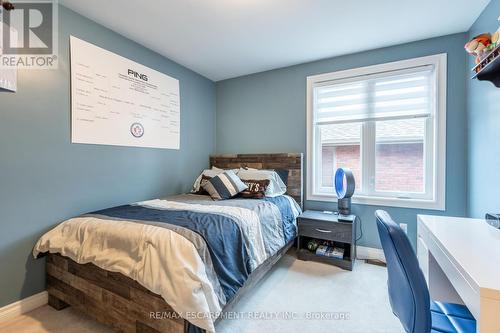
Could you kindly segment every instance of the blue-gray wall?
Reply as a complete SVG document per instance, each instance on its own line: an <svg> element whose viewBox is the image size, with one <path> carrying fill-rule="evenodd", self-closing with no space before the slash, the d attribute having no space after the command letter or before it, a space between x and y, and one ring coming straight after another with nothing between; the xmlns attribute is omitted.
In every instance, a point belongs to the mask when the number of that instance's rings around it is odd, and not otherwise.
<svg viewBox="0 0 500 333"><path fill-rule="evenodd" d="M485 212L500 213L500 143L500 89L495 87L492 83L485 81L470 80L471 73L470 69L475 66L473 57L469 55L467 69L467 88L468 140L469 151L468 168L468 214L473 217L484 217ZM481 33L495 31L499 25L497 19L500 14L500 1L491 1L481 15L473 25L469 33L470 39Z"/></svg>
<svg viewBox="0 0 500 333"><path fill-rule="evenodd" d="M462 33L386 48L313 62L217 82L216 145L217 153L306 152L306 77L311 75L442 53L448 53L447 126L446 212L396 208L386 208L399 223L408 223L408 234L415 245L416 237L416 213L466 216L466 169L467 161L465 64L466 56L463 48L468 34ZM362 218L364 235L359 244L372 247L380 247L374 219L374 211L381 207L356 205L352 210ZM333 203L307 201L305 207L309 209L332 210L336 208Z"/></svg>
<svg viewBox="0 0 500 333"><path fill-rule="evenodd" d="M208 155L215 150L215 83L109 30L61 6L59 14L59 44L60 50L59 69L55 71L37 70L20 70L18 74L18 93L0 92L0 307L45 289L44 261L31 259L31 250L38 237L57 223L81 213L126 203L187 191L200 170L208 165ZM169 75L180 80L181 108L181 147L180 151L74 144L70 144L69 38L71 34Z"/></svg>

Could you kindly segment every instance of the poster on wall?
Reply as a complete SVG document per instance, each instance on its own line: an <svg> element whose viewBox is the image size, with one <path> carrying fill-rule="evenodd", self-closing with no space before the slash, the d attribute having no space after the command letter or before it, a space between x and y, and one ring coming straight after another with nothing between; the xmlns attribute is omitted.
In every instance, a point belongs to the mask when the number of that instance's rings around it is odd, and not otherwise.
<svg viewBox="0 0 500 333"><path fill-rule="evenodd" d="M72 143L95 144L170 149L180 149L180 107L179 84L178 80L77 38L71 35L70 39L71 59L71 131Z"/></svg>
<svg viewBox="0 0 500 333"><path fill-rule="evenodd" d="M7 91L17 92L17 68L7 67L0 64L0 89L9 90ZM0 22L0 36L3 36L4 29L10 29L10 33L12 40L17 41L17 32L15 29L11 28ZM3 46L2 42L3 38L0 38L0 55L3 54Z"/></svg>

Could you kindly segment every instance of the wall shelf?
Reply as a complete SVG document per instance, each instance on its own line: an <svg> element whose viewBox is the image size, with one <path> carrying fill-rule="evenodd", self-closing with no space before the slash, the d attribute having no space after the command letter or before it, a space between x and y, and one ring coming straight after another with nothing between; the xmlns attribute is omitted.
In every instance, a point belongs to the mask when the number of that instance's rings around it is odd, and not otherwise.
<svg viewBox="0 0 500 333"><path fill-rule="evenodd" d="M481 81L488 81L492 82L495 86L500 88L500 45L499 45L489 53L479 64L475 66L472 70L475 73L472 79L477 79Z"/></svg>

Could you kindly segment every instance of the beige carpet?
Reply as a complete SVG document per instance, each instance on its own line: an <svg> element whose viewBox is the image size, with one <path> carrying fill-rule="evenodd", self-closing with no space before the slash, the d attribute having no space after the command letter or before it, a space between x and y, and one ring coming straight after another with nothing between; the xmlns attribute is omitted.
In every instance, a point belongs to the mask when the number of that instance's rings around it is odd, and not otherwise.
<svg viewBox="0 0 500 333"><path fill-rule="evenodd" d="M348 333L403 333L400 323L392 314L388 301L386 287L386 269L358 262L353 272L348 272L329 265L300 261L291 255L286 255L275 267L265 280L247 297L240 302L232 315L235 319L228 319L220 323L216 328L218 333L271 333L310 332ZM68 308L58 312L47 306L45 306L25 315L0 323L0 332L39 333L45 332L98 333L111 332L110 330L90 319Z"/></svg>

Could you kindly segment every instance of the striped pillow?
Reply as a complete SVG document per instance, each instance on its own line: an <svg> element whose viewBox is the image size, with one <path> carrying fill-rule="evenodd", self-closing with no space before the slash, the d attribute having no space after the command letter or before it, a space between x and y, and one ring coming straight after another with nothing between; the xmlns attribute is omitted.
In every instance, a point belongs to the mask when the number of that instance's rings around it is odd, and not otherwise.
<svg viewBox="0 0 500 333"><path fill-rule="evenodd" d="M228 170L206 181L203 185L203 187L209 194L214 200L220 200L229 199L235 196L239 193L247 189L247 184L246 186L232 170Z"/></svg>

